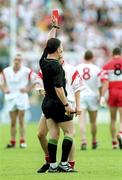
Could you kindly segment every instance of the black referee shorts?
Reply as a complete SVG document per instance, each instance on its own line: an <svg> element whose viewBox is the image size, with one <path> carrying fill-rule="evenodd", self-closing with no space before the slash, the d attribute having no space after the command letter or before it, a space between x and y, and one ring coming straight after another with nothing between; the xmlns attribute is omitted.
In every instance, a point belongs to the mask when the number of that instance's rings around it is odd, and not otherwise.
<svg viewBox="0 0 122 180"><path fill-rule="evenodd" d="M61 102L60 101L56 99L56 100L54 99L49 97L45 97L42 104L42 110L44 114L47 119L50 118L52 118L56 123L69 121L73 119L73 115L71 115L69 116L65 114L65 109Z"/></svg>

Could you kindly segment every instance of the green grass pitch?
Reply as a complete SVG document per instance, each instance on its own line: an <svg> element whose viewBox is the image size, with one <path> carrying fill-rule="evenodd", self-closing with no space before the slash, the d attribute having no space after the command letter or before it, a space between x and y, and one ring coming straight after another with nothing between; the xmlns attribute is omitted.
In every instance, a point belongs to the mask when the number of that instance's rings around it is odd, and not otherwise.
<svg viewBox="0 0 122 180"><path fill-rule="evenodd" d="M52 174L48 173L40 174L36 173L37 169L44 163L44 157L37 138L37 124L28 124L26 128L26 132L28 148L24 149L20 149L17 143L16 149L5 149L5 145L8 143L9 137L9 125L0 125L0 180L49 180L53 179L58 180L122 180L122 150L118 149L119 150L113 150L111 146L111 140L109 130L109 124L98 124L98 134L99 146L97 150L91 150L91 142L90 129L89 125L87 130L88 140L88 149L85 151L80 151L80 135L78 125L76 125L76 135L75 139L76 149L76 168L78 171L78 173L58 173ZM61 146L61 142L62 138L61 136L58 146L58 161L60 160Z"/></svg>

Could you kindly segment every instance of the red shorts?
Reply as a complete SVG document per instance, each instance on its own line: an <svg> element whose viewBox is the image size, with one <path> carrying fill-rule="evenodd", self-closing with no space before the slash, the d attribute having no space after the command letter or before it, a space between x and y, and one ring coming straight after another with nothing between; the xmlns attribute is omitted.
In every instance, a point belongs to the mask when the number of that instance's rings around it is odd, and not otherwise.
<svg viewBox="0 0 122 180"><path fill-rule="evenodd" d="M111 88L113 89L109 89L109 93L108 104L110 107L122 107L122 89L117 88L119 89Z"/></svg>

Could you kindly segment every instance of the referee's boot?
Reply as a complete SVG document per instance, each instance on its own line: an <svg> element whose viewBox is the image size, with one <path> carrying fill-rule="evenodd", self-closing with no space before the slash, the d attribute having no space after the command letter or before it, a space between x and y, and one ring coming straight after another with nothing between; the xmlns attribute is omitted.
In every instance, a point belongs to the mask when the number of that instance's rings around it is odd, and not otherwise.
<svg viewBox="0 0 122 180"><path fill-rule="evenodd" d="M69 165L71 164L67 163L64 165L63 166L61 162L58 167L58 171L61 172L71 173L74 172L79 172L75 170Z"/></svg>
<svg viewBox="0 0 122 180"><path fill-rule="evenodd" d="M45 163L42 167L37 170L37 173L42 173L46 172L49 168L49 163Z"/></svg>

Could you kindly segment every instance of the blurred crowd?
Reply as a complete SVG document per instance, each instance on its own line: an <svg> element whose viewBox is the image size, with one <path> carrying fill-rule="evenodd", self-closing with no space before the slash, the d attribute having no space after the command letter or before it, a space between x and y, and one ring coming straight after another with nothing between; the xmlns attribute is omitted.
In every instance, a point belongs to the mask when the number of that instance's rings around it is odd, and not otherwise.
<svg viewBox="0 0 122 180"><path fill-rule="evenodd" d="M16 8L16 21L17 25L16 34L16 41L17 49L21 52L25 53L30 52L32 59L32 52L35 54L41 54L43 48L44 48L46 38L50 28L50 16L53 9L59 9L60 15L59 23L60 23L61 30L59 30L58 37L62 40L65 52L73 52L77 54L83 53L87 49L93 50L95 54L96 60L96 64L102 66L104 62L110 55L111 49L117 46L122 47L122 0L100 0L96 1L92 0L18 0ZM12 5L12 1L8 0L0 0L0 54L8 53L10 48L11 41L10 32L10 20L11 14L10 8Z"/></svg>

